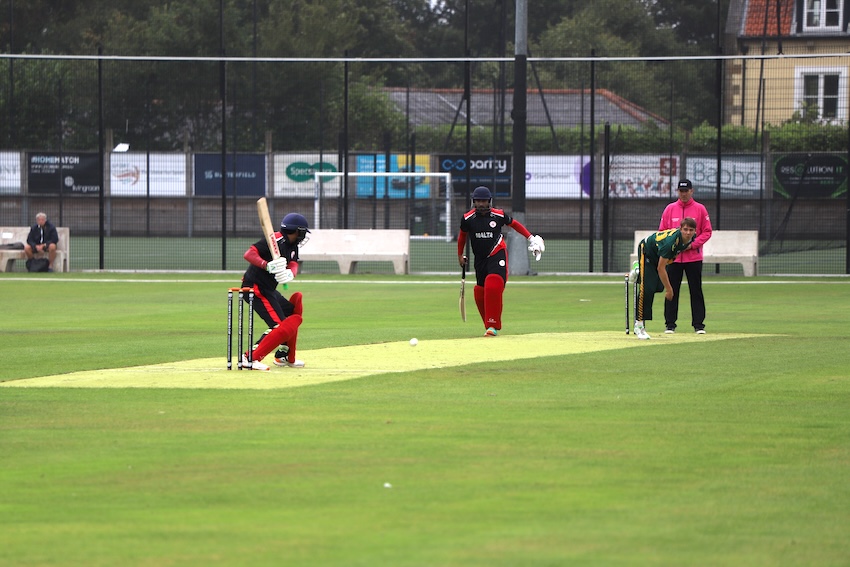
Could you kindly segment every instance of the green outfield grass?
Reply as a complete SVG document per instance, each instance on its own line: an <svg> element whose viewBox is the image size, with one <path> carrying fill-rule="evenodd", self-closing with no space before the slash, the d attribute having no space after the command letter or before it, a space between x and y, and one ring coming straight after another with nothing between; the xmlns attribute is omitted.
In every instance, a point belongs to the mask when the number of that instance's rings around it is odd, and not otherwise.
<svg viewBox="0 0 850 567"><path fill-rule="evenodd" d="M706 278L709 335L764 335L708 342L666 340L658 320L647 325L653 339L636 347L394 373L326 384L273 390L37 388L7 387L37 376L216 357L224 364L225 290L239 274L1 274L0 366L0 564L19 566L390 565L394 566L639 565L785 566L846 565L850 554L850 420L850 391L847 312L850 284L846 278ZM318 348L397 341L476 338L476 348L499 350L501 337L486 340L470 299L470 321L462 323L457 312L458 278L305 275L289 287L305 293L305 319L298 342L305 359ZM625 332L622 278L600 277L512 277L505 293L504 334L555 333ZM268 375L245 371L244 380L270 379L290 369L275 369ZM684 292L680 329L688 330L689 310Z"/></svg>

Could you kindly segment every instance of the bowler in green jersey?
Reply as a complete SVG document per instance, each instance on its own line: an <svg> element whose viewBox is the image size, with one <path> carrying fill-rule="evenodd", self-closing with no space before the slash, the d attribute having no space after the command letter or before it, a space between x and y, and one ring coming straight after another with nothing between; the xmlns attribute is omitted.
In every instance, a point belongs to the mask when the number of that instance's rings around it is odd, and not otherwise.
<svg viewBox="0 0 850 567"><path fill-rule="evenodd" d="M674 260L678 254L685 250L694 238L696 229L696 220L690 217L681 220L679 228L654 232L639 243L636 282L638 289L635 311L635 335L640 339L650 339L645 329L644 322L652 319L652 306L655 293L664 291L666 300L673 300L674 291L667 274L666 266Z"/></svg>

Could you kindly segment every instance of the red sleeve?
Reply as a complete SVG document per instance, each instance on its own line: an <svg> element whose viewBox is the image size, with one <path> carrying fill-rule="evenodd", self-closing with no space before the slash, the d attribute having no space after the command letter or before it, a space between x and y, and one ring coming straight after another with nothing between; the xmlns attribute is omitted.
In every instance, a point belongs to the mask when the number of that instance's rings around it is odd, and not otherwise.
<svg viewBox="0 0 850 567"><path fill-rule="evenodd" d="M508 225L515 230L520 234L527 239L531 236L531 234L526 227L516 220L512 218L512 222Z"/></svg>
<svg viewBox="0 0 850 567"><path fill-rule="evenodd" d="M245 253L242 257L251 264L255 266L265 270L268 262L261 257L258 250L253 244Z"/></svg>
<svg viewBox="0 0 850 567"><path fill-rule="evenodd" d="M291 270L293 274L293 277L297 276L298 272L299 266L298 262L295 261L291 261L287 263L287 269Z"/></svg>
<svg viewBox="0 0 850 567"><path fill-rule="evenodd" d="M464 254L467 237L467 232L461 231L458 235L458 255L461 256Z"/></svg>

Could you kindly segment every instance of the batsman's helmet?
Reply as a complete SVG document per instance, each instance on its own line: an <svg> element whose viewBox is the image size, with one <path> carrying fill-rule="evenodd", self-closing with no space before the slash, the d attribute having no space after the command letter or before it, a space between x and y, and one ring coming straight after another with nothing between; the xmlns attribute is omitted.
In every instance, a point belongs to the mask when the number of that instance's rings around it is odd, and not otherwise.
<svg viewBox="0 0 850 567"><path fill-rule="evenodd" d="M480 187L475 188L472 194L472 200L482 200L486 199L488 200L492 200L492 194L488 187L482 186L478 186Z"/></svg>
<svg viewBox="0 0 850 567"><path fill-rule="evenodd" d="M298 236L296 243L301 243L306 241L306 236L309 231L307 218L298 213L289 213L283 217L280 228L282 233L291 234L297 232Z"/></svg>
<svg viewBox="0 0 850 567"><path fill-rule="evenodd" d="M476 211L481 214L488 214L492 205L492 194L488 187L482 186L478 186L472 193L472 204ZM480 200L487 200L487 205L477 205L475 201L479 201Z"/></svg>

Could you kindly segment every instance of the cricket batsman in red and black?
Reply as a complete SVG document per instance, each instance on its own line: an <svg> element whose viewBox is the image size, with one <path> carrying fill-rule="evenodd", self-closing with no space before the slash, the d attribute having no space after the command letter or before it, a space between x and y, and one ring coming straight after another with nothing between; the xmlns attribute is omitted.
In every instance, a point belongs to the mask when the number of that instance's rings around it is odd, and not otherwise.
<svg viewBox="0 0 850 567"><path fill-rule="evenodd" d="M285 284L293 280L298 272L298 249L310 239L307 219L299 213L290 213L283 217L279 233L274 233L281 254L280 258L273 260L271 251L264 237L249 247L243 256L250 265L242 277L242 286L252 288L254 293L254 310L270 328L253 348L252 363L248 362L247 352L242 354L242 368L265 371L271 368L260 361L275 349L274 365L298 368L305 366L304 362L295 358L298 329L302 321L302 294L296 291L287 299L276 289L278 284Z"/></svg>
<svg viewBox="0 0 850 567"><path fill-rule="evenodd" d="M528 240L528 250L532 252L538 262L545 249L544 241L540 236L531 234L527 228L501 210L492 207L492 194L489 188L480 185L472 192L472 202L473 208L463 215L458 236L458 259L461 266L469 264L464 249L469 238L474 259L476 282L474 289L474 299L486 330L484 336L495 337L502 328L503 293L507 279L508 271L507 247L502 231L503 226L510 227Z"/></svg>

